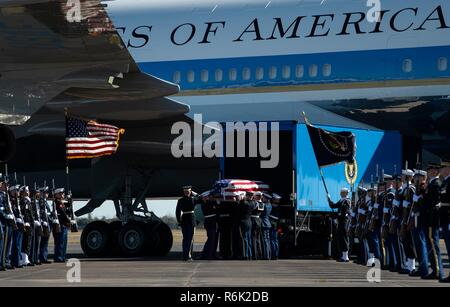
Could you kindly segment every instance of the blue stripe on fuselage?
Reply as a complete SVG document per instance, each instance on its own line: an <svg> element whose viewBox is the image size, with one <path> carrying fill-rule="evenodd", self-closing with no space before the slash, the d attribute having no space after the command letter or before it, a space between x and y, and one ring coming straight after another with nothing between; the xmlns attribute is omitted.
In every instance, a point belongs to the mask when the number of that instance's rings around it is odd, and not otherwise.
<svg viewBox="0 0 450 307"><path fill-rule="evenodd" d="M380 81L403 80L413 80L443 78L450 77L450 64L445 71L438 70L438 62L441 57L450 60L450 46L440 46L432 47L396 49L326 53L251 57L216 59L183 60L177 61L137 63L141 70L160 78L173 82L175 73L179 72L181 76L180 86L182 90L193 90L277 86L303 85L312 84L339 83ZM412 72L404 72L405 60L412 60ZM263 67L264 75L262 80L256 80L256 70ZM304 72L302 77L296 77L297 65L303 65ZM228 72L234 68L237 73L237 80L230 80ZM314 65L318 65L317 77L310 76L310 70ZM323 71L326 64L331 65L331 72L330 76L325 76ZM269 72L272 67L276 67L277 71L276 78L270 78ZM216 81L216 70L221 70L224 75L221 81ZM204 70L208 71L208 81L201 81L201 75ZM290 67L290 78L283 74L283 69L286 65ZM195 73L195 81L188 82L188 72ZM244 69L250 72L250 79L245 80L243 74Z"/></svg>

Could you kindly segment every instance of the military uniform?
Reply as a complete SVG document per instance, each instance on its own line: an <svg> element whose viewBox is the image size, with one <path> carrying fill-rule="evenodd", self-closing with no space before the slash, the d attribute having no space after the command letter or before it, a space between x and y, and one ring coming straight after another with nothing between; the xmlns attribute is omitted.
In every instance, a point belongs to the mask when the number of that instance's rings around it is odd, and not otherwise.
<svg viewBox="0 0 450 307"><path fill-rule="evenodd" d="M66 208L65 206L64 199L60 198L55 198L56 212L61 231L58 233L54 232L55 247L54 254L54 262L65 262L66 260L67 247L68 233L68 227L70 227L71 222L70 218L67 214ZM54 195L64 193L64 189L60 188L55 190Z"/></svg>
<svg viewBox="0 0 450 307"><path fill-rule="evenodd" d="M22 253L22 245L24 230L24 222L19 203L19 199L17 194L19 191L19 186L12 186L10 189L10 198L12 210L16 220L17 228L13 232L13 239L11 257L11 261L13 266L19 268L23 266Z"/></svg>
<svg viewBox="0 0 450 307"><path fill-rule="evenodd" d="M221 201L218 208L218 221L219 241L219 245L220 257L225 260L231 258L232 254L232 223L233 225L232 216L234 206L233 202L229 201Z"/></svg>
<svg viewBox="0 0 450 307"><path fill-rule="evenodd" d="M342 198L336 203L334 203L329 200L329 205L331 209L338 209L337 217L338 223L337 229L336 231L336 235L338 250L342 257L337 260L342 261L348 262L349 260L348 254L349 248L349 241L347 229L347 225L349 218L349 213L351 205L351 202L349 198Z"/></svg>
<svg viewBox="0 0 450 307"><path fill-rule="evenodd" d="M252 223L251 216L255 207L256 207L256 203L252 200L245 199L240 202L240 208L241 212L240 217L241 215L240 229L242 241L243 253L243 258L246 260L251 260L253 257L252 231Z"/></svg>
<svg viewBox="0 0 450 307"><path fill-rule="evenodd" d="M218 237L217 226L217 204L215 200L207 200L201 202L201 206L202 212L204 216L204 227L206 231L207 235L207 240L205 243L202 253L202 259L211 260L216 258L217 242Z"/></svg>
<svg viewBox="0 0 450 307"><path fill-rule="evenodd" d="M39 255L39 250L41 238L42 234L43 234L41 216L40 217L39 198L39 194L36 193L39 191L34 191L35 195L32 200L32 211L34 223L34 236L32 244L31 254L31 258L30 260L32 263L37 265L40 264Z"/></svg>
<svg viewBox="0 0 450 307"><path fill-rule="evenodd" d="M4 193L5 192L0 192L0 269L2 270L6 270L6 256L7 250L8 234L8 230L9 226L7 224L6 218L7 214L6 209L6 203L5 205L6 199Z"/></svg>
<svg viewBox="0 0 450 307"><path fill-rule="evenodd" d="M366 196L367 218L366 222L364 226L363 232L367 238L368 246L368 259L367 266L371 267L375 265L377 261L381 261L381 254L380 239L379 237L381 224L380 222L380 217L378 213L378 208L374 208L379 205L377 201L377 197L373 188L369 188L369 192L374 194Z"/></svg>
<svg viewBox="0 0 450 307"><path fill-rule="evenodd" d="M279 247L278 232L278 228L280 216L280 206L278 202L279 202L281 198L278 194L273 194L273 196L272 196L274 200L272 204L272 209L269 218L271 225L270 235L271 251L271 255L273 260L274 260L278 259L279 255Z"/></svg>
<svg viewBox="0 0 450 307"><path fill-rule="evenodd" d="M252 226L252 237L253 255L252 259L257 260L262 258L262 244L261 240L262 236L262 225L261 214L263 213L264 209L264 203L261 201L255 201L256 205L253 211L251 216Z"/></svg>
<svg viewBox="0 0 450 307"><path fill-rule="evenodd" d="M41 191L42 195L39 201L39 208L40 216L42 221L43 235L41 238L39 249L39 261L42 263L49 263L48 258L48 244L53 225L52 220L52 210L45 195L49 188L45 187Z"/></svg>
<svg viewBox="0 0 450 307"><path fill-rule="evenodd" d="M440 223L442 230L444 239L446 244L447 254L450 254L450 175L443 180L441 187L441 207L439 212L440 218ZM442 281L450 282L450 276Z"/></svg>
<svg viewBox="0 0 450 307"><path fill-rule="evenodd" d="M21 195L20 204L20 209L23 215L24 221L25 232L24 233L22 245L22 249L24 265L32 266L34 265L31 260L32 248L34 237L34 222L32 210L32 205L30 197L27 195ZM25 186L20 189L21 193L28 193L29 191L28 187Z"/></svg>
<svg viewBox="0 0 450 307"><path fill-rule="evenodd" d="M384 194L383 203L383 213L382 236L384 242L386 253L387 262L390 272L397 272L398 256L398 243L395 236L390 234L389 226L391 219L391 214L393 207L393 203L395 199L396 191L391 185Z"/></svg>
<svg viewBox="0 0 450 307"><path fill-rule="evenodd" d="M176 210L176 216L178 223L181 227L183 236L183 259L187 261L188 260L192 260L193 248L194 241L193 243L196 223L194 212L196 202L195 198L191 195L192 196L184 196L178 200Z"/></svg>
<svg viewBox="0 0 450 307"><path fill-rule="evenodd" d="M441 184L438 176L430 180L426 189L424 197L424 202L427 221L428 219L427 235L427 248L432 271L430 275L425 278L429 279L433 279L437 278L441 280L444 279L444 273L440 248L440 243L439 209L441 202L440 200L441 196Z"/></svg>
<svg viewBox="0 0 450 307"><path fill-rule="evenodd" d="M264 203L264 210L261 214L262 234L263 259L266 260L270 260L272 257L271 253L270 232L272 225L271 227L270 217L272 210L272 205L270 202L271 196L269 195L264 194L264 196L266 200Z"/></svg>

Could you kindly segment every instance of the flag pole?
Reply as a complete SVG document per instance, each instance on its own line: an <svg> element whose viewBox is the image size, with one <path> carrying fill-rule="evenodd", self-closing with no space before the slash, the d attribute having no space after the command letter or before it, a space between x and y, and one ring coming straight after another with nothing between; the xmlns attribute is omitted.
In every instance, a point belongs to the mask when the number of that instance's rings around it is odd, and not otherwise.
<svg viewBox="0 0 450 307"><path fill-rule="evenodd" d="M332 252L333 232L333 218L334 217L330 216L330 238L328 244L328 256L332 258ZM318 165L319 171L328 200L329 200L329 191L327 187L322 168L319 164L316 156L316 161ZM302 111L302 114L306 125L312 126L304 111ZM335 211L331 207L331 209L332 215Z"/></svg>
<svg viewBox="0 0 450 307"><path fill-rule="evenodd" d="M66 145L65 162L66 181L66 185L67 193L69 192L70 186L70 173L69 164L69 160L67 157L67 143ZM66 108L63 110L65 111L65 115L66 129L67 131L67 129L68 109ZM67 132L66 130L66 134L67 136Z"/></svg>

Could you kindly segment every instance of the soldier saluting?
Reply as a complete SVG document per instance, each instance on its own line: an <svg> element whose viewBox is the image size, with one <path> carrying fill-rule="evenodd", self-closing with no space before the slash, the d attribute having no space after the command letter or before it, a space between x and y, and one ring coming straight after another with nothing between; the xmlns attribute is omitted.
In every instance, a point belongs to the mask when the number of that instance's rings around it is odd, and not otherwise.
<svg viewBox="0 0 450 307"><path fill-rule="evenodd" d="M183 197L178 200L176 210L176 216L178 224L181 226L183 237L183 261L193 261L192 255L193 253L193 248L195 228L195 217L194 212L196 201L194 194L192 190L192 186L183 186Z"/></svg>
<svg viewBox="0 0 450 307"><path fill-rule="evenodd" d="M338 209L338 220L337 235L336 233L337 240L338 250L341 256L337 261L340 262L349 262L349 257L348 253L349 249L349 240L347 231L346 226L348 222L351 203L348 197L349 192L348 188L342 188L340 194L341 198L338 202L334 203L332 201L330 195L328 195L328 199L329 205L331 209Z"/></svg>
<svg viewBox="0 0 450 307"><path fill-rule="evenodd" d="M67 213L65 205L65 188L59 188L55 190L53 195L55 203L57 215L61 231L59 232L54 232L55 246L54 258L54 262L61 263L66 261L67 244L68 236L68 229L71 225L71 220Z"/></svg>

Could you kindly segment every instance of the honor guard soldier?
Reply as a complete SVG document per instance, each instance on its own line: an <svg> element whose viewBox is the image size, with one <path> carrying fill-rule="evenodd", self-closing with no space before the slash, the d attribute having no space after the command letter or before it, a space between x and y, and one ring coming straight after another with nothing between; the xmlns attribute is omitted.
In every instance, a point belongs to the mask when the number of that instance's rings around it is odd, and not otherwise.
<svg viewBox="0 0 450 307"><path fill-rule="evenodd" d="M193 249L195 229L196 223L194 211L196 203L196 200L191 186L183 186L183 197L178 200L176 210L176 214L177 222L181 227L183 238L182 246L183 250L183 261L193 261Z"/></svg>
<svg viewBox="0 0 450 307"><path fill-rule="evenodd" d="M234 203L234 199L230 200L224 200L220 201L220 204L218 208L218 221L219 243L219 247L220 255L221 259L226 260L231 258L233 250L232 249L232 214Z"/></svg>
<svg viewBox="0 0 450 307"><path fill-rule="evenodd" d="M349 238L351 234L359 240L359 245L360 251L356 263L364 265L366 264L369 258L369 250L368 243L367 239L363 230L363 226L366 218L367 217L366 198L368 190L362 186L358 186L358 200L355 207L356 211L352 213L352 225L349 227L354 227L354 229L349 231Z"/></svg>
<svg viewBox="0 0 450 307"><path fill-rule="evenodd" d="M46 186L40 189L41 195L39 199L39 209L40 215L42 222L42 226L43 234L41 238L39 249L39 261L44 264L51 263L48 259L48 246L50 235L52 231L52 210L48 202L49 192L49 188Z"/></svg>
<svg viewBox="0 0 450 307"><path fill-rule="evenodd" d="M66 260L67 247L68 235L68 230L71 226L71 220L67 213L64 200L65 200L65 188L59 188L54 190L54 197L56 212L58 219L61 231L57 233L54 233L55 246L54 255L54 262L59 263L64 263Z"/></svg>
<svg viewBox="0 0 450 307"><path fill-rule="evenodd" d="M398 174L394 174L393 178L394 182L395 196L392 205L391 211L391 215L389 227L389 232L388 236L393 244L396 257L397 265L396 269L398 273L405 274L409 273L406 269L406 259L402 242L399 237L399 231L401 218L404 190L406 187L403 183L403 177Z"/></svg>
<svg viewBox="0 0 450 307"><path fill-rule="evenodd" d="M262 229L262 235L263 259L266 260L271 260L272 257L271 252L270 233L271 229L271 225L269 216L271 215L272 210L272 206L271 202L272 196L264 192L263 196L264 210L261 215Z"/></svg>
<svg viewBox="0 0 450 307"><path fill-rule="evenodd" d="M272 209L270 214L269 217L271 225L270 236L271 248L271 252L272 260L277 260L279 256L279 248L278 233L278 229L280 214L280 206L281 196L273 192L272 197Z"/></svg>
<svg viewBox="0 0 450 307"><path fill-rule="evenodd" d="M201 207L202 212L204 216L204 227L206 231L207 235L207 240L205 243L202 253L202 259L207 260L211 260L216 259L217 243L218 236L217 227L217 214L218 206L211 191L209 191L202 194Z"/></svg>
<svg viewBox="0 0 450 307"><path fill-rule="evenodd" d="M14 267L11 263L11 256L13 236L13 232L17 227L17 226L9 198L7 178L3 177L0 173L0 207L2 207L0 215L3 215L3 228L4 238L3 245L2 249L3 249L1 260L1 266L5 269L14 269Z"/></svg>
<svg viewBox="0 0 450 307"><path fill-rule="evenodd" d="M398 245L391 239L393 239L389 234L389 227L391 220L391 215L395 198L396 191L393 184L393 179L394 179L392 175L384 174L384 181L386 186L386 190L382 201L383 207L382 233L382 240L384 240L384 245L386 253L386 258L389 269L392 273L397 271L397 255Z"/></svg>
<svg viewBox="0 0 450 307"><path fill-rule="evenodd" d="M39 200L41 196L40 189L39 191L36 186L33 191L32 204L32 211L34 222L34 238L32 244L31 255L30 260L33 264L37 265L41 265L39 258L39 250L41 238L43 234L41 219L40 214L39 204Z"/></svg>
<svg viewBox="0 0 450 307"><path fill-rule="evenodd" d="M347 230L347 225L349 217L349 213L351 204L350 200L348 197L349 192L348 188L342 188L340 193L341 199L337 203L333 203L331 199L330 195L328 195L328 199L329 205L331 209L338 209L338 225L336 235L338 250L341 256L337 261L340 262L349 262L349 242Z"/></svg>
<svg viewBox="0 0 450 307"><path fill-rule="evenodd" d="M411 208L415 191L415 187L412 181L414 176L414 171L407 169L402 171L404 178L404 187L402 191L402 195L401 200L402 200L401 209L402 210L400 220L399 238L402 243L403 249L406 260L406 268L409 274L413 274L415 270L415 259L417 258L412 234L410 230L408 230L408 224L409 218L411 214Z"/></svg>
<svg viewBox="0 0 450 307"><path fill-rule="evenodd" d="M427 172L422 170L415 170L414 177L415 194L413 197L413 201L411 211L409 218L408 228L412 231L415 246L418 258L419 266L418 271L412 272L409 276L420 276L424 278L428 275L428 266L429 264L427 246L427 227L425 209L423 198L424 198Z"/></svg>
<svg viewBox="0 0 450 307"><path fill-rule="evenodd" d="M252 221L251 217L256 206L256 204L253 198L253 192L247 191L245 195L245 199L242 200L240 204L241 212L241 217L240 230L242 239L243 255L244 260L251 260L253 257L252 231Z"/></svg>
<svg viewBox="0 0 450 307"><path fill-rule="evenodd" d="M34 222L32 210L32 205L30 197L30 191L28 186L22 186L20 189L20 205L21 211L23 215L24 221L24 235L22 245L22 255L23 265L28 266L34 266L31 260L32 246L34 238Z"/></svg>
<svg viewBox="0 0 450 307"><path fill-rule="evenodd" d="M440 234L439 215L439 211L441 204L441 193L440 170L440 165L434 164L429 164L428 169L428 178L430 178L425 192L424 201L426 216L428 224L427 239L428 255L430 256L430 260L432 271L425 279L435 279L444 280L444 273L440 248Z"/></svg>
<svg viewBox="0 0 450 307"><path fill-rule="evenodd" d="M373 185L367 189L366 203L367 211L367 219L363 226L363 230L362 230L366 237L368 242L368 249L369 251L368 256L368 260L366 266L371 267L375 266L377 261L380 262L381 260L381 253L379 236L379 232L377 224L378 217L374 211L374 206L377 202L376 201L376 191Z"/></svg>
<svg viewBox="0 0 450 307"><path fill-rule="evenodd" d="M13 266L17 268L23 268L22 251L22 245L24 230L24 220L21 211L19 203L19 193L20 185L14 185L9 188L10 197L11 205L16 222L18 228L13 231L13 238L11 256L11 261Z"/></svg>
<svg viewBox="0 0 450 307"><path fill-rule="evenodd" d="M254 195L254 199L256 204L255 208L252 213L251 220L252 218L252 234L253 256L253 260L257 260L262 258L262 244L261 240L262 236L262 226L261 215L264 210L264 204L262 201L262 192L257 191Z"/></svg>
<svg viewBox="0 0 450 307"><path fill-rule="evenodd" d="M441 207L439 212L440 218L440 222L447 251L447 254L450 255L450 163L443 162L441 170L441 174L444 179L441 186ZM450 283L450 274L447 278L440 280L441 282L446 283Z"/></svg>

